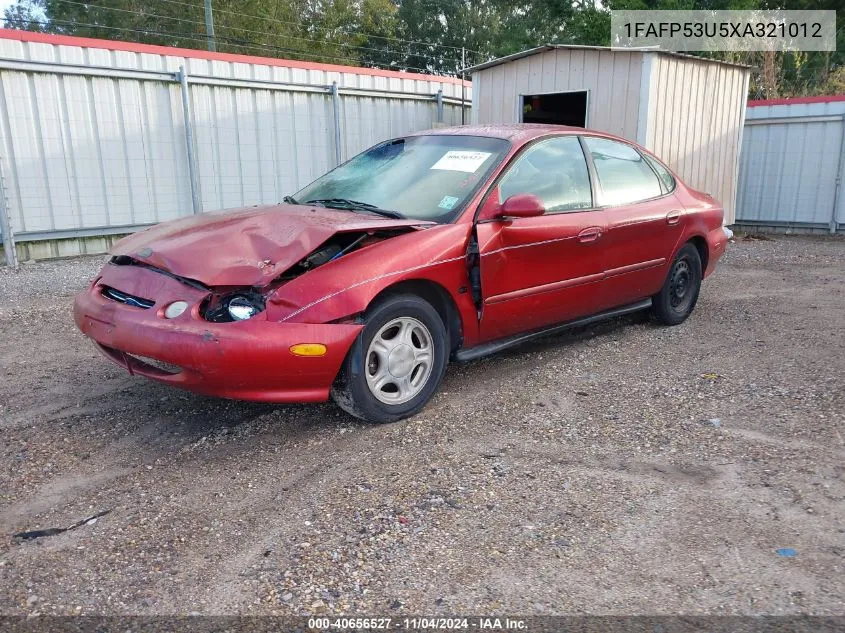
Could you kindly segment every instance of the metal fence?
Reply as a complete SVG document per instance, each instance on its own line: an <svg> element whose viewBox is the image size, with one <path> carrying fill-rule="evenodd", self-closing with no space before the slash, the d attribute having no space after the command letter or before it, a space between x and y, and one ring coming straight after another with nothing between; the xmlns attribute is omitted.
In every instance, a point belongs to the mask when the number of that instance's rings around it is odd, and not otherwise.
<svg viewBox="0 0 845 633"><path fill-rule="evenodd" d="M736 225L759 229L834 233L845 229L845 198L842 182L845 177L845 96L751 102L747 110L741 154L739 190Z"/></svg>
<svg viewBox="0 0 845 633"><path fill-rule="evenodd" d="M0 221L7 262L15 264L14 242L79 239L128 233L148 225L202 211L277 202L356 153L384 139L443 124L460 124L469 111L471 96L467 88L448 78L315 65L309 68L285 67L283 61L222 55L198 58L177 49L115 51L84 44L68 46L69 37L57 42L19 42L0 39ZM76 254L73 248L52 254Z"/></svg>

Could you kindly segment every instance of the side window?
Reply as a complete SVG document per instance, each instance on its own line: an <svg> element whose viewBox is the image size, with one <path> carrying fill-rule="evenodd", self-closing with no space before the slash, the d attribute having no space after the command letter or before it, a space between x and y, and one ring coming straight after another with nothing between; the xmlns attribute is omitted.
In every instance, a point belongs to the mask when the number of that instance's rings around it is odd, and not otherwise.
<svg viewBox="0 0 845 633"><path fill-rule="evenodd" d="M647 155L644 155L645 159L658 175L665 187L666 192L672 192L676 185L675 179L664 165L655 159Z"/></svg>
<svg viewBox="0 0 845 633"><path fill-rule="evenodd" d="M584 155L577 137L573 136L564 136L541 141L526 150L517 160L499 183L501 202L514 195L528 193L538 196L543 202L547 212L561 212L593 208L589 175Z"/></svg>
<svg viewBox="0 0 845 633"><path fill-rule="evenodd" d="M586 144L592 157L599 181L602 205L616 205L633 203L660 196L662 192L660 184L654 172L635 149L629 145L606 139L591 137L585 137Z"/></svg>

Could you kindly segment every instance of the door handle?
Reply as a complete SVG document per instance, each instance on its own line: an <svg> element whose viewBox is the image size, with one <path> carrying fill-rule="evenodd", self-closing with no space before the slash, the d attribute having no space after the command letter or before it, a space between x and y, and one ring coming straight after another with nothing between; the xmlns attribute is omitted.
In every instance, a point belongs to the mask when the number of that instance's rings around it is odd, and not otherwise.
<svg viewBox="0 0 845 633"><path fill-rule="evenodd" d="M585 229L584 229L578 233L577 238L579 242L584 243L594 242L600 238L602 233L601 228L597 227L590 227Z"/></svg>
<svg viewBox="0 0 845 633"><path fill-rule="evenodd" d="M682 212L681 210L673 210L668 212L666 216L666 223L669 225L675 225L679 223Z"/></svg>

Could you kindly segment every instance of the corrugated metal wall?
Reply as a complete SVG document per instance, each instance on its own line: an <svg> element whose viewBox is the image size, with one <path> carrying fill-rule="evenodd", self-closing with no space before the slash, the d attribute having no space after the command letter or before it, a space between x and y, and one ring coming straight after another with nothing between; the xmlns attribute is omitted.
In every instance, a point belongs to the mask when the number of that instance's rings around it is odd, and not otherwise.
<svg viewBox="0 0 845 633"><path fill-rule="evenodd" d="M202 211L277 202L347 158L383 139L435 126L439 116L446 124L461 124L461 86L450 79L409 75L408 80L396 76L292 67L130 51L0 38L0 162L8 215L17 241L111 233L192 213L193 206L185 121L178 70L186 66L199 203ZM338 83L339 148L336 143L335 106L330 85ZM442 107L435 99L442 90Z"/></svg>
<svg viewBox="0 0 845 633"><path fill-rule="evenodd" d="M637 136L643 57L642 53L579 48L557 48L504 63L473 74L473 123L513 123L521 121L521 95L583 90L589 90L587 126L634 140Z"/></svg>
<svg viewBox="0 0 845 633"><path fill-rule="evenodd" d="M669 55L649 54L651 79L649 83L647 126L644 145L669 164L691 187L708 192L721 201L725 209L725 224L733 224L735 218L740 148L749 77L748 69Z"/></svg>
<svg viewBox="0 0 845 633"><path fill-rule="evenodd" d="M747 69L714 62L651 52L628 51L578 47L560 47L526 55L473 73L473 121L481 123L508 123L521 121L520 95L589 89L587 126L639 142L667 162L691 186L711 193L724 204L727 224L733 223L739 163L738 156L749 74Z"/></svg>
<svg viewBox="0 0 845 633"><path fill-rule="evenodd" d="M840 192L845 176L845 100L825 102L750 106L747 111L741 158L737 223L776 228L819 229L834 232L845 225L845 196Z"/></svg>

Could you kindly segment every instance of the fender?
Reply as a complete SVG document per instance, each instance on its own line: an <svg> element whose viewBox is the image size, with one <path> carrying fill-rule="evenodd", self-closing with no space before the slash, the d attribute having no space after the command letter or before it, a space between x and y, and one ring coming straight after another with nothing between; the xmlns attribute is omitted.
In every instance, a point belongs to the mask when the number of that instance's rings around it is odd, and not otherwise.
<svg viewBox="0 0 845 633"><path fill-rule="evenodd" d="M672 258L682 245L690 241L694 241L702 254L702 278L706 278L712 273L719 258L724 254L727 239L722 229L724 218L724 210L721 204L710 195L684 185L677 188L677 197L686 210L685 215L687 219L681 239L676 245Z"/></svg>
<svg viewBox="0 0 845 633"><path fill-rule="evenodd" d="M403 234L351 253L311 271L279 287L267 302L267 320L285 323L326 323L348 320L365 311L374 298L383 291L401 282L420 280L439 284L449 295L458 309L466 344L473 344L477 338L477 326L466 267L466 251L471 225L463 223L436 226Z"/></svg>

